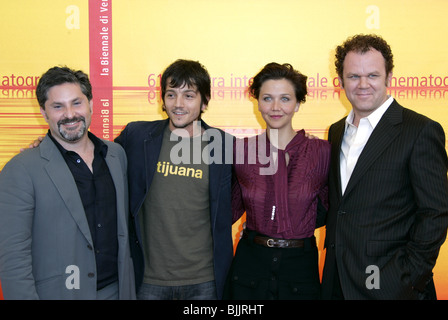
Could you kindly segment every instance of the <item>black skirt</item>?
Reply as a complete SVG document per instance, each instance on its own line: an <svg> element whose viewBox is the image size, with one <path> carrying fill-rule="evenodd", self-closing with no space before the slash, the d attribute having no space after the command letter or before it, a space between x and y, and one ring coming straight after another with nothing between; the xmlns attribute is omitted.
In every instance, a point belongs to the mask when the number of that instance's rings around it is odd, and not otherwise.
<svg viewBox="0 0 448 320"><path fill-rule="evenodd" d="M227 278L223 299L232 300L314 300L320 299L320 285L318 265L318 252L314 236L305 239L305 246L298 248L280 248L266 247L253 242L254 236L259 235L253 231L245 231L247 235L239 241L234 259Z"/></svg>

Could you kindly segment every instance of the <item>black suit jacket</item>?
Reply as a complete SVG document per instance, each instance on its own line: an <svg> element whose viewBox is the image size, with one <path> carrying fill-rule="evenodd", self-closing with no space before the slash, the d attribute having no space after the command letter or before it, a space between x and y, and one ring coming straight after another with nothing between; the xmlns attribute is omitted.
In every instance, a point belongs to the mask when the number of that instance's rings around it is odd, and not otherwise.
<svg viewBox="0 0 448 320"><path fill-rule="evenodd" d="M128 172L131 225L130 235L131 239L131 250L134 261L136 276L136 287L140 286L143 280L144 264L143 254L141 246L142 240L139 222L138 214L151 185L162 144L164 130L168 124L168 120L160 120L158 121L139 121L128 124L115 141L124 147L128 160ZM221 150L222 160L219 164L217 160L209 165L209 188L211 227L213 240L214 262L214 272L218 298L222 297L225 279L233 257L232 226L231 197L231 185L232 167L231 163L233 143L233 137L219 129L213 128L219 133L222 140ZM203 129L211 129L202 120Z"/></svg>
<svg viewBox="0 0 448 320"><path fill-rule="evenodd" d="M323 299L330 299L337 271L345 299L413 299L418 297L418 292L424 291L426 285L432 278L432 270L436 262L440 247L445 240L448 223L448 191L447 174L448 162L445 147L445 135L442 127L436 122L411 110L404 108L394 101L385 113L371 135L357 162L344 194L342 196L340 178L340 150L345 127L345 118L332 125L329 130L329 140L332 145L332 157L329 181L330 204L327 220L325 245L326 251L326 259L323 274ZM379 269L378 288L368 288L365 282L371 280L372 270L369 266Z"/></svg>

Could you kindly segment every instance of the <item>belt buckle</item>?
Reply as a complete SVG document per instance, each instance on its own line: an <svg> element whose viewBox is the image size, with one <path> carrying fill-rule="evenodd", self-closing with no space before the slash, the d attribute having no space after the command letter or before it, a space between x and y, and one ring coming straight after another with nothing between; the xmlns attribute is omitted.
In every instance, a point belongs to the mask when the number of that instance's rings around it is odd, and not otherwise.
<svg viewBox="0 0 448 320"><path fill-rule="evenodd" d="M269 247L273 247L274 246L273 241L274 243L274 239L270 238L272 239L269 239L266 241L266 245Z"/></svg>

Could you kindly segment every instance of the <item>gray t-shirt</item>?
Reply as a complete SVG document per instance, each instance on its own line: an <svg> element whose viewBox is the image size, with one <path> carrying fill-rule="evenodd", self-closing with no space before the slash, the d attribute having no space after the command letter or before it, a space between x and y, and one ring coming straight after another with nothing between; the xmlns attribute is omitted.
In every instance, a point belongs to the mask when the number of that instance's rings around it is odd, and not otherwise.
<svg viewBox="0 0 448 320"><path fill-rule="evenodd" d="M207 146L207 141L202 141L201 136L190 138L181 138L174 135L180 141L170 141L171 132L168 127L164 133L162 146L154 176L151 186L140 212L145 263L144 282L155 285L168 286L176 286L196 284L213 280L213 250L210 219L208 165L202 161L198 162L198 152L202 152L203 148ZM183 158L183 163L176 164L178 156Z"/></svg>

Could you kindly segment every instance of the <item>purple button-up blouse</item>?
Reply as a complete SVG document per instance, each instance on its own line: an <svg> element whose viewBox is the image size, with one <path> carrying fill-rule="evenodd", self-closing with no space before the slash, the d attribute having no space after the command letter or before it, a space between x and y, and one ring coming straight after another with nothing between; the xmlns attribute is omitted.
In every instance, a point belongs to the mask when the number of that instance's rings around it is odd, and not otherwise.
<svg viewBox="0 0 448 320"><path fill-rule="evenodd" d="M247 228L271 237L286 239L298 239L310 237L314 234L316 224L317 206L319 197L324 207L328 208L328 177L330 157L330 145L327 141L319 139L310 139L304 136L305 131L300 129L284 150L279 150L271 145L265 133L252 137L236 140L234 151L234 161L235 177L232 188L232 199L233 221L237 221L246 211L246 224ZM278 162L274 165L274 157L270 152L271 148L277 154ZM289 157L289 163L285 162L286 152ZM274 168L270 173L268 168Z"/></svg>

